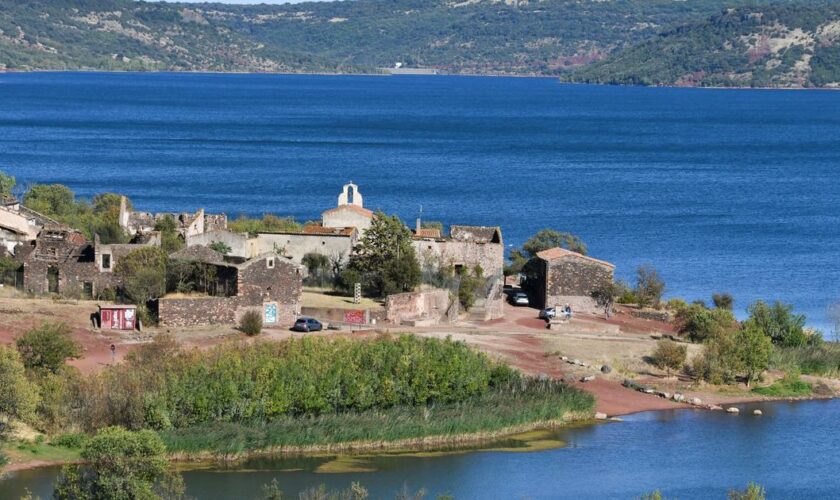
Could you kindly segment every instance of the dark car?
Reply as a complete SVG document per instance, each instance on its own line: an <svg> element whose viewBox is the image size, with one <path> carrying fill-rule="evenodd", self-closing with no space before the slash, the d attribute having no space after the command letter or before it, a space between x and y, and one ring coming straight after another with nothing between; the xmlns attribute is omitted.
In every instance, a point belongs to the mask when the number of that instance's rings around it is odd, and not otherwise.
<svg viewBox="0 0 840 500"><path fill-rule="evenodd" d="M312 318L303 317L296 320L295 324L293 325L292 330L302 332L321 331L323 327L322 323L317 320Z"/></svg>

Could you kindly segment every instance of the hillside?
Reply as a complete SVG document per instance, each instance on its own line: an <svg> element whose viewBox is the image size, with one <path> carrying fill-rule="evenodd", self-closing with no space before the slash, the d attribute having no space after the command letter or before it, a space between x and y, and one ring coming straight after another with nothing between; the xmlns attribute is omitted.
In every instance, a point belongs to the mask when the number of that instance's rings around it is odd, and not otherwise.
<svg viewBox="0 0 840 500"><path fill-rule="evenodd" d="M359 0L278 5L244 6L216 4L173 4L124 0L44 0L36 1L0 0L0 70L63 70L290 71L362 72L391 66L399 60L411 66L431 66L451 73L559 74L600 59L614 51L645 40L668 28L706 18L730 4L744 4L746 0L450 0Z"/></svg>
<svg viewBox="0 0 840 500"><path fill-rule="evenodd" d="M707 19L664 31L650 39L615 52L603 60L577 70L565 79L580 82L655 85L785 87L840 87L840 5L836 2L808 2L795 4L728 9Z"/></svg>

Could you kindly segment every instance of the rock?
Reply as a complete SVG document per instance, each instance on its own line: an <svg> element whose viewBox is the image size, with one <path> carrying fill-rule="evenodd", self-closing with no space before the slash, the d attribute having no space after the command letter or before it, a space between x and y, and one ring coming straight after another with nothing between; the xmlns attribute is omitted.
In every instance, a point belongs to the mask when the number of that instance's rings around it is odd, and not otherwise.
<svg viewBox="0 0 840 500"><path fill-rule="evenodd" d="M741 411L738 408L734 407L730 407L726 409L727 413L736 414L737 414Z"/></svg>
<svg viewBox="0 0 840 500"><path fill-rule="evenodd" d="M717 411L721 411L724 409L720 406L716 405L712 405L708 408L711 410Z"/></svg>
<svg viewBox="0 0 840 500"><path fill-rule="evenodd" d="M672 397L674 401L679 402L684 402L685 400L685 396L679 393L675 393Z"/></svg>
<svg viewBox="0 0 840 500"><path fill-rule="evenodd" d="M760 409L756 409L753 411L753 415L758 416L764 415L763 414L763 413Z"/></svg>
<svg viewBox="0 0 840 500"><path fill-rule="evenodd" d="M563 361L568 361L569 358L566 356L562 356L559 358Z"/></svg>
<svg viewBox="0 0 840 500"><path fill-rule="evenodd" d="M660 392L658 395L663 398L668 399L672 398L671 397L670 393L666 392Z"/></svg>
<svg viewBox="0 0 840 500"><path fill-rule="evenodd" d="M608 365L603 365L602 367L601 365L600 371L605 374L608 374L612 372L612 368Z"/></svg>
<svg viewBox="0 0 840 500"><path fill-rule="evenodd" d="M583 382L589 382L595 380L595 376L593 375L587 375L589 376L585 376L580 380Z"/></svg>
<svg viewBox="0 0 840 500"><path fill-rule="evenodd" d="M699 398L695 397L690 400L692 405L696 405L697 406L702 405L702 400Z"/></svg>
<svg viewBox="0 0 840 500"><path fill-rule="evenodd" d="M578 359L573 359L571 362L571 363L576 365L580 365L582 364L580 360Z"/></svg>
<svg viewBox="0 0 840 500"><path fill-rule="evenodd" d="M654 394L655 392L655 390L651 388L643 388L642 391L643 392L647 394Z"/></svg>
<svg viewBox="0 0 840 500"><path fill-rule="evenodd" d="M596 413L595 414L595 419L598 420L606 420L608 417L606 413L598 412Z"/></svg>

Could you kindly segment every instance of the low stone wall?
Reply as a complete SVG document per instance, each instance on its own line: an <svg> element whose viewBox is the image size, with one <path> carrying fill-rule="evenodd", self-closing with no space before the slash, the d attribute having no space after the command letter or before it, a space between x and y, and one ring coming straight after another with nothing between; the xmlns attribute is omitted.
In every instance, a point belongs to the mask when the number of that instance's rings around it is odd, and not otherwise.
<svg viewBox="0 0 840 500"><path fill-rule="evenodd" d="M386 303L386 318L388 322L398 325L411 322L415 323L419 320L430 320L435 324L442 322L449 322L449 317L451 301L448 290L436 289L427 291L402 293L388 296Z"/></svg>
<svg viewBox="0 0 840 500"><path fill-rule="evenodd" d="M673 319L672 315L667 311L663 311L651 309L634 309L630 311L630 315L638 318L666 322L671 322Z"/></svg>
<svg viewBox="0 0 840 500"><path fill-rule="evenodd" d="M292 326L298 315L299 310L296 304L286 304L270 301L265 303L245 297L172 297L158 299L158 312L161 325L166 326L188 327L219 324L224 325L236 325L244 313L251 310L258 312L262 317L265 313L263 308L267 303L276 306L276 323L263 325L267 327L287 328Z"/></svg>
<svg viewBox="0 0 840 500"><path fill-rule="evenodd" d="M301 315L306 316L313 317L323 322L365 325L371 324L372 320L381 320L384 316L384 311L372 311L368 309L324 308L326 307L301 307Z"/></svg>
<svg viewBox="0 0 840 500"><path fill-rule="evenodd" d="M584 296L549 296L546 301L545 307L561 307L567 304L572 308L573 315L576 312L582 312L592 314L596 314L603 313L603 308L598 306L593 298Z"/></svg>

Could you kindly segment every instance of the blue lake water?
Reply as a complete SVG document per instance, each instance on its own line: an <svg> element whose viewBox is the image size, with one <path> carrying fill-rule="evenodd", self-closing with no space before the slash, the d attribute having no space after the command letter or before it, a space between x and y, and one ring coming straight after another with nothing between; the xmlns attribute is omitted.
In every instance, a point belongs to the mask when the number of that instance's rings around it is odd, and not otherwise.
<svg viewBox="0 0 840 500"><path fill-rule="evenodd" d="M537 452L477 452L432 458L382 457L371 461L372 472L329 474L313 472L314 466L328 459L260 461L229 470L196 470L183 473L188 494L199 499L259 499L262 486L276 478L284 492L293 499L299 491L324 484L331 488L346 488L355 480L369 489L372 498L391 498L404 484L415 490L425 487L431 499L440 494L453 494L457 499L520 498L618 499L629 500L659 488L666 497L687 500L725 499L729 488L744 488L751 480L763 485L771 499L828 499L840 497L840 435L835 431L840 412L840 400L741 406L744 410L740 416L702 410L680 410L643 413L626 417L624 421L560 430L556 435L567 443L567 447ZM48 499L57 469L40 469L13 474L0 484L0 498L16 498L28 487L33 493ZM752 416L749 409L761 407L764 416Z"/></svg>
<svg viewBox="0 0 840 500"><path fill-rule="evenodd" d="M191 210L201 207L230 214L274 212L308 220L333 205L341 185L350 179L358 183L368 205L413 221L422 205L424 217L450 223L502 225L506 244L518 245L540 228L551 227L582 235L594 256L617 263L617 276L630 280L637 266L647 262L658 268L668 284L667 295L707 299L715 290L733 293L740 316L749 302L758 298L786 300L808 315L810 323L831 332L826 308L840 297L840 92L804 91L671 89L562 85L551 79L503 78L169 74L0 74L0 167L26 182L61 182L85 197L104 191L124 192L143 210Z"/></svg>

